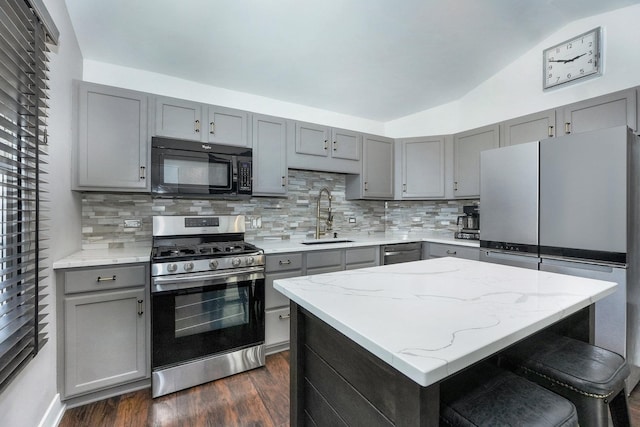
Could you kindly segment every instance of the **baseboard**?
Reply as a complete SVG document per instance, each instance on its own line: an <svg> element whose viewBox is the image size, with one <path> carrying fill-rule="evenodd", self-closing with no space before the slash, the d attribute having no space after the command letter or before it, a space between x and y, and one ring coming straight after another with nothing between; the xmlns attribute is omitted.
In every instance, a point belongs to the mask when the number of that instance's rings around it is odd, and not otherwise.
<svg viewBox="0 0 640 427"><path fill-rule="evenodd" d="M61 421L66 409L66 405L61 401L59 392L54 397L38 426L39 427L57 427Z"/></svg>

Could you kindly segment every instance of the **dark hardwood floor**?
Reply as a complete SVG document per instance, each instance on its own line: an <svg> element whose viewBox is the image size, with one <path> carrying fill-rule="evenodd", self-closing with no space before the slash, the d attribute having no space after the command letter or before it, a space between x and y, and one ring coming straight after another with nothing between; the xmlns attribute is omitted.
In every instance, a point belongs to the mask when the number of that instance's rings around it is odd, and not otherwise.
<svg viewBox="0 0 640 427"><path fill-rule="evenodd" d="M151 393L149 389L118 396L83 406L67 410L58 427L142 427L146 426L161 427L234 427L257 426L272 427L289 426L289 351L267 356L266 367L253 370L155 399L151 399ZM631 394L629 401L632 425L640 427L640 385Z"/></svg>

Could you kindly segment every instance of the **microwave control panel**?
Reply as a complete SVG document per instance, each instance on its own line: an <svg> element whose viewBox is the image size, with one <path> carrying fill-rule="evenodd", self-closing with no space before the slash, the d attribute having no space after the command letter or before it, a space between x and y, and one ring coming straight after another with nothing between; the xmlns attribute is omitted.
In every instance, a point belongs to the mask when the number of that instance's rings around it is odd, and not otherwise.
<svg viewBox="0 0 640 427"><path fill-rule="evenodd" d="M238 161L238 192L252 192L252 162L248 161Z"/></svg>

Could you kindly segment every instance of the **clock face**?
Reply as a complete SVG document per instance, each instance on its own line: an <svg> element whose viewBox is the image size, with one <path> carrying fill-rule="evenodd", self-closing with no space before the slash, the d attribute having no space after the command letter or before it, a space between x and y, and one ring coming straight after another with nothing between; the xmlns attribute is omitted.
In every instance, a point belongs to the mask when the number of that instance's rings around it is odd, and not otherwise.
<svg viewBox="0 0 640 427"><path fill-rule="evenodd" d="M544 51L543 62L544 70L543 85L545 89L566 83L592 75L601 73L600 42L600 27L559 44Z"/></svg>

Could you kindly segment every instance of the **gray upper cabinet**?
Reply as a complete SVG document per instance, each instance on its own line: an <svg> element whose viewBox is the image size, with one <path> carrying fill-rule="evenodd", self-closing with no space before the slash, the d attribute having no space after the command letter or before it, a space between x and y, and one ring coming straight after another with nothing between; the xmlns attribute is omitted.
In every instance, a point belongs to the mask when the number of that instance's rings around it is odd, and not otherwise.
<svg viewBox="0 0 640 427"><path fill-rule="evenodd" d="M480 152L485 150L499 147L499 125L495 124L460 133L454 135L454 196L459 198L468 197L479 197L480 193Z"/></svg>
<svg viewBox="0 0 640 427"><path fill-rule="evenodd" d="M563 125L561 131L557 134L578 133L617 126L626 125L634 130L638 129L636 89L630 89L586 100L566 106L562 109Z"/></svg>
<svg viewBox="0 0 640 427"><path fill-rule="evenodd" d="M221 107L208 105L190 101L157 96L155 103L155 135L190 140L238 146L248 146L248 113L244 111Z"/></svg>
<svg viewBox="0 0 640 427"><path fill-rule="evenodd" d="M441 136L405 139L399 141L396 148L399 152L396 157L398 163L396 167L396 199L418 199L441 198L445 197L445 137Z"/></svg>
<svg viewBox="0 0 640 427"><path fill-rule="evenodd" d="M507 146L546 139L556 136L557 129L556 124L556 110L545 111L513 119L506 121L501 124L500 137L500 146Z"/></svg>
<svg viewBox="0 0 640 427"><path fill-rule="evenodd" d="M155 108L155 135L200 141L202 137L202 105L191 101L161 97L156 97Z"/></svg>
<svg viewBox="0 0 640 427"><path fill-rule="evenodd" d="M361 165L361 155L362 137L360 133L311 123L299 122L292 122L295 132L294 140L289 151L288 161L289 167L303 169L344 173L360 173Z"/></svg>
<svg viewBox="0 0 640 427"><path fill-rule="evenodd" d="M394 139L370 135L365 135L363 143L363 153L362 170L360 175L347 175L346 180L346 195L347 199L378 199L389 200L393 198L394 149Z"/></svg>
<svg viewBox="0 0 640 427"><path fill-rule="evenodd" d="M286 120L279 118L254 114L252 119L253 151L253 195L287 195L287 166L286 162L287 126Z"/></svg>
<svg viewBox="0 0 640 427"><path fill-rule="evenodd" d="M73 177L72 181L74 190L119 191L148 191L150 187L147 177L149 158L148 144L147 95L143 93L84 82L74 81L74 116L77 121L77 130L73 138Z"/></svg>

